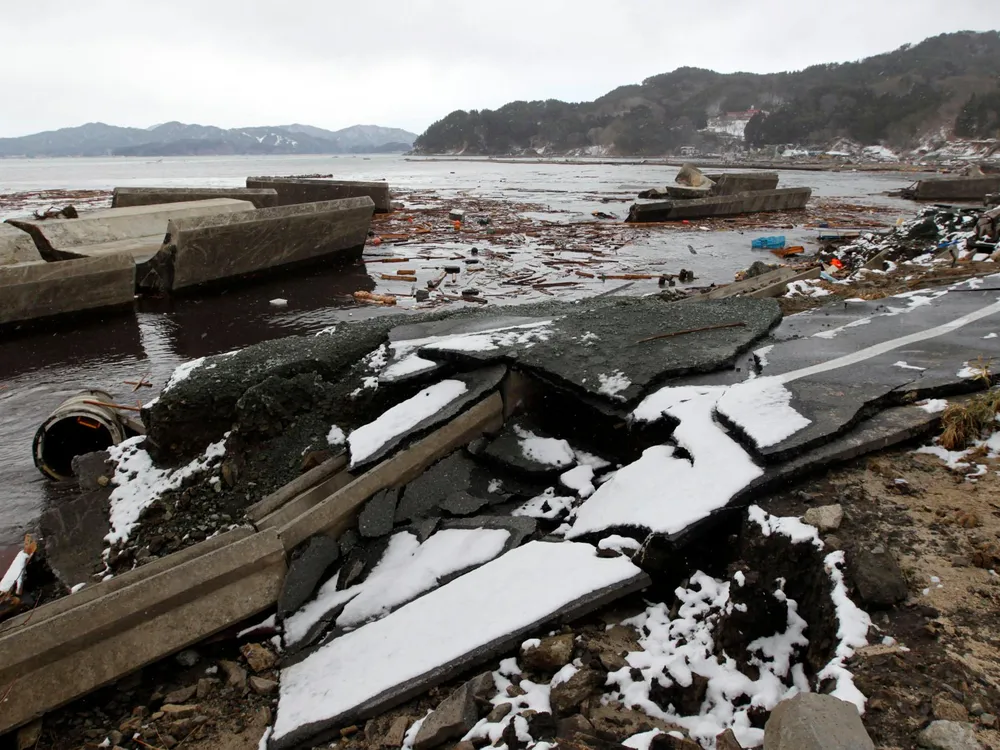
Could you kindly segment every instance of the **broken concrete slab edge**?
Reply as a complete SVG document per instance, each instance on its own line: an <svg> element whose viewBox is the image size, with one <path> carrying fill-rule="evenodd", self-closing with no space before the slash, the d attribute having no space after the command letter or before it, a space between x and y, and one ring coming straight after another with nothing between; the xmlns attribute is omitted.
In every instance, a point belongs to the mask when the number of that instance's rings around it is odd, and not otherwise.
<svg viewBox="0 0 1000 750"><path fill-rule="evenodd" d="M477 651L458 658L410 681L410 686L398 692L387 691L356 707L350 712L320 722L321 727L316 724L302 726L279 740L268 743L268 750L298 750L328 741L341 735L330 727L343 725L347 720L359 720L393 708L460 674L519 646L524 635L539 629L550 623L560 624L576 620L615 600L644 589L652 584L652 579L644 571L625 583L597 590L565 606L562 613L533 622L504 637L486 644Z"/></svg>
<svg viewBox="0 0 1000 750"><path fill-rule="evenodd" d="M502 423L503 406L501 396L495 391L416 443L386 459L281 528L278 532L288 552L314 533L329 532L337 536L354 521L363 503L380 490L404 484L434 461L470 441L490 428ZM345 500L348 505L339 507Z"/></svg>
<svg viewBox="0 0 1000 750"><path fill-rule="evenodd" d="M251 526L241 526L187 548L163 557L112 578L87 587L72 596L62 598L39 607L31 613L25 613L0 623L0 641L9 632L16 628L29 623L38 624L63 613L82 606L91 601L174 568L186 562L200 558L216 550L251 536L255 533Z"/></svg>
<svg viewBox="0 0 1000 750"><path fill-rule="evenodd" d="M277 599L287 569L283 549L275 531L251 535L203 555L38 622L0 636L0 654L8 664L0 668L0 682L7 683L35 676L28 683L37 687L42 675L49 684L45 690L20 690L10 695L0 722L0 732L4 732L188 646L272 606ZM180 617L184 611L207 606L216 619L200 617L189 622L188 630L163 624L163 618ZM231 600L239 613L226 615L226 597L219 595L252 583L253 597L244 592ZM176 641L142 634L164 626ZM80 669L80 660L97 659L101 669ZM222 573L212 573L213 564L222 565ZM127 649L119 645L123 642L134 641ZM102 657L95 655L105 648L110 650Z"/></svg>
<svg viewBox="0 0 1000 750"><path fill-rule="evenodd" d="M795 437L777 444L774 450L760 451L738 426L733 424L721 414L716 415L720 421L730 429L740 444L758 461L766 465L790 461L799 455L827 444L847 435L860 424L892 408L906 405L923 399L954 397L985 390L987 386L971 379L921 388L913 386L921 381L919 375L912 380L900 385L877 398L862 404L851 418L829 433L804 441L795 443L784 449L779 447Z"/></svg>

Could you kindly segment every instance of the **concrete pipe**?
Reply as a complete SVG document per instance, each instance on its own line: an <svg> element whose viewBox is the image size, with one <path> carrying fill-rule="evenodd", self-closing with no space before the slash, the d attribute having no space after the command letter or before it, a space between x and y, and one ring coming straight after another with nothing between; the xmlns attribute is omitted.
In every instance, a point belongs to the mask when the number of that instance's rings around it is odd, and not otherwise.
<svg viewBox="0 0 1000 750"><path fill-rule="evenodd" d="M33 456L36 467L46 476L55 480L73 479L72 460L76 456L106 449L119 443L127 437L129 432L122 420L114 409L86 402L112 403L111 394L97 390L86 390L70 397L57 407L36 432L33 442Z"/></svg>

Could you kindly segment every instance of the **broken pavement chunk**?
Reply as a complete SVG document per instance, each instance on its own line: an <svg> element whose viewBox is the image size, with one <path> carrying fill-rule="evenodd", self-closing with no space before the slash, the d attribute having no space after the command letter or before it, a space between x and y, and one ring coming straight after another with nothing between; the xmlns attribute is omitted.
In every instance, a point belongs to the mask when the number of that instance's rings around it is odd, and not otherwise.
<svg viewBox="0 0 1000 750"><path fill-rule="evenodd" d="M359 466L368 466L387 456L408 439L427 431L449 420L482 398L499 385L506 372L506 367L499 365L458 375L428 387L410 399L394 406L371 422L356 429L349 436L352 469Z"/></svg>
<svg viewBox="0 0 1000 750"><path fill-rule="evenodd" d="M337 541L325 535L316 535L305 542L300 549L298 555L293 557L286 575L278 605L278 611L283 617L297 610L310 598L328 570L340 558L340 549Z"/></svg>
<svg viewBox="0 0 1000 750"><path fill-rule="evenodd" d="M730 365L737 356L782 319L776 300L744 298L668 303L655 298L609 298L587 301L586 306L550 321L546 327L523 328L523 335L535 331L536 337L525 343L477 348L466 339L461 347L453 342L428 344L419 349L422 357L474 364L515 358L520 368L614 405L634 403L651 388L672 376L713 371ZM711 330L636 343L642 339L715 326ZM580 345L590 341L600 342L598 346ZM741 322L743 326L717 327Z"/></svg>
<svg viewBox="0 0 1000 750"><path fill-rule="evenodd" d="M287 750L304 743L320 741L347 721L378 714L516 645L528 633L556 618L573 619L650 584L648 576L624 557L598 558L595 548L587 544L530 542L408 604L384 618L336 638L299 663L282 670L279 706L270 750Z"/></svg>
<svg viewBox="0 0 1000 750"><path fill-rule="evenodd" d="M567 441L546 436L535 428L529 426L520 420L514 420L505 424L499 435L488 444L481 454L484 460L488 460L520 473L543 479L554 476L571 468L576 462L575 454Z"/></svg>
<svg viewBox="0 0 1000 750"><path fill-rule="evenodd" d="M369 538L382 536L392 532L397 501L398 490L394 488L389 488L378 493L368 501L359 516L359 531L362 537Z"/></svg>
<svg viewBox="0 0 1000 750"><path fill-rule="evenodd" d="M480 498L484 501L479 507L488 503L494 503L504 499L506 495L489 492L492 474L472 460L461 451L455 451L433 465L405 486L402 497L395 511L395 523L440 516L442 508L455 515L460 515L455 511L476 505L474 499ZM477 508L468 512L476 512Z"/></svg>
<svg viewBox="0 0 1000 750"><path fill-rule="evenodd" d="M505 548L505 552L521 545L524 540L535 533L538 524L534 518L519 516L477 516L468 518L452 519L442 522L441 529L473 529L506 530L510 535Z"/></svg>

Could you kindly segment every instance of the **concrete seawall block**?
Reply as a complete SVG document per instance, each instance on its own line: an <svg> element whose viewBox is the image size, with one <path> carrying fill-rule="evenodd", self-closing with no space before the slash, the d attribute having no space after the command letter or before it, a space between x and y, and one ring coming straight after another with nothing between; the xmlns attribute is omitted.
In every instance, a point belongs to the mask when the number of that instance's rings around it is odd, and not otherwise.
<svg viewBox="0 0 1000 750"><path fill-rule="evenodd" d="M287 205L368 196L374 203L376 213L387 213L391 211L389 185L385 182L369 182L322 179L269 177L248 177L246 181L247 188L274 189L278 194L279 205Z"/></svg>
<svg viewBox="0 0 1000 750"><path fill-rule="evenodd" d="M25 322L75 312L132 305L135 291L135 263L129 254L116 254L97 258L90 258L49 263L42 261L12 265L0 266L0 325Z"/></svg>
<svg viewBox="0 0 1000 750"><path fill-rule="evenodd" d="M777 188L779 181L779 176L777 172L753 172L749 173L726 173L715 175L705 175L716 183L712 191L713 195L729 195L749 191L773 190Z"/></svg>
<svg viewBox="0 0 1000 750"><path fill-rule="evenodd" d="M0 713L0 734L154 661L193 644L237 622L259 613L276 603L286 571L284 552L276 533L263 531L79 604L35 623L33 619L0 634L0 685L14 684Z"/></svg>
<svg viewBox="0 0 1000 750"><path fill-rule="evenodd" d="M0 266L38 261L42 259L35 246L34 242L29 234L11 225L5 223L0 225Z"/></svg>
<svg viewBox="0 0 1000 750"><path fill-rule="evenodd" d="M107 209L85 213L77 219L20 220L10 219L6 222L30 234L43 259L50 261L89 257L127 251L141 261L156 252L162 243L169 219L244 211L254 208L251 202L224 198L209 200L167 204Z"/></svg>
<svg viewBox="0 0 1000 750"><path fill-rule="evenodd" d="M918 181L912 191L912 197L918 200L966 200L983 201L986 195L1000 191L1000 175L990 175L981 177L945 177Z"/></svg>
<svg viewBox="0 0 1000 750"><path fill-rule="evenodd" d="M173 291L282 266L328 259L346 263L360 258L367 235L374 207L370 197L356 198L170 220L163 246L150 261L139 268L139 287L163 291Z"/></svg>
<svg viewBox="0 0 1000 750"><path fill-rule="evenodd" d="M112 208L122 208L138 206L157 205L225 198L249 201L256 208L274 207L278 205L278 196L275 190L269 189L210 187L116 187L113 192Z"/></svg>
<svg viewBox="0 0 1000 750"><path fill-rule="evenodd" d="M765 212L803 209L811 196L811 188L786 188L783 189L754 191L689 200L672 200L633 204L626 222L660 222Z"/></svg>

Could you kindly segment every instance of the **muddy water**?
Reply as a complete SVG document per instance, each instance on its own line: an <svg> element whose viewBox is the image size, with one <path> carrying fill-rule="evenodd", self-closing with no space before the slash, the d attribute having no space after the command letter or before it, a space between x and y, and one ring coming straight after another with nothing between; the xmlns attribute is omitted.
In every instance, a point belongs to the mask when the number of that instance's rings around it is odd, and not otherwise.
<svg viewBox="0 0 1000 750"><path fill-rule="evenodd" d="M286 335L312 333L337 322L393 312L382 308L356 308L349 294L375 286L365 266L348 270L312 270L197 299L144 301L134 313L120 313L27 334L2 334L0 341L0 545L11 543L33 528L44 505L59 494L35 469L30 455L32 438L37 427L64 398L87 386L112 392L119 403L134 405L152 398L178 363ZM410 161L397 157L211 157L207 158L0 160L0 193L53 189L106 189L119 185L241 185L246 175L321 173L348 179L388 179L393 187L411 191L435 190L439 199L462 195L537 204L543 217L561 222L589 218L594 209L622 214L629 204L615 200L631 198L638 189L671 181L677 169L647 165L608 165L510 164L479 160L448 162ZM652 265L674 263L694 269L704 281L724 282L755 259L747 238L738 232L673 232L669 242L642 242L632 250ZM901 216L911 214L914 205L878 194L911 183L912 175L783 172L783 186L811 185L818 197L849 197L853 203L898 207ZM146 375L156 387L135 392L123 382ZM638 285L630 292L639 293L655 290L655 283ZM288 307L271 306L274 298L288 299Z"/></svg>

